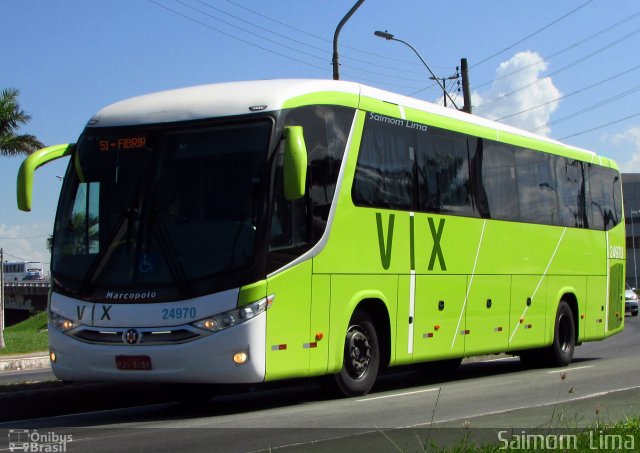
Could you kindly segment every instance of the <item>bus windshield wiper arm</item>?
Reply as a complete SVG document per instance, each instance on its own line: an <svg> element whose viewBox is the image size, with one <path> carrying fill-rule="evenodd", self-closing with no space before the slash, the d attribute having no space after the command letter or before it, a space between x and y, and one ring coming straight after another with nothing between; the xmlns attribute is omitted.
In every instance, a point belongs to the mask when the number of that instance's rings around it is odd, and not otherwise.
<svg viewBox="0 0 640 453"><path fill-rule="evenodd" d="M101 250L87 271L80 287L80 293L84 295L92 292L92 288L95 284L113 255L124 236L129 236L131 219L130 218L131 214L128 208L127 212L122 214L117 223L114 233L107 243L107 246Z"/></svg>
<svg viewBox="0 0 640 453"><path fill-rule="evenodd" d="M162 254L172 277L180 289L188 294L193 294L193 289L180 262L176 257L176 252L170 239L165 225L163 221L154 210L154 212L149 219L150 226L156 237Z"/></svg>

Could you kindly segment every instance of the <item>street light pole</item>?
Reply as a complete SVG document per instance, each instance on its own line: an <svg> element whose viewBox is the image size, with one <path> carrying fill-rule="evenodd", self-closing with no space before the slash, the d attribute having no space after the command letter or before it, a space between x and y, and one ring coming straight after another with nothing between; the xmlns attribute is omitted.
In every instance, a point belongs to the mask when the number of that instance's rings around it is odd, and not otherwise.
<svg viewBox="0 0 640 453"><path fill-rule="evenodd" d="M333 74L333 80L339 80L339 67L338 44L338 40L339 34L343 26L361 5L365 0L358 0L350 10L343 18L338 25L334 33L333 44L333 54L332 58Z"/></svg>
<svg viewBox="0 0 640 453"><path fill-rule="evenodd" d="M427 69L433 78L443 91L445 94L445 99L448 98L456 109L460 110L459 109L454 100L453 100L439 80L415 48L408 43L402 40L395 38L393 34L387 32L379 31L375 31L373 35L383 38L387 40L391 40L399 42L404 44L410 48L418 57L423 64Z"/></svg>

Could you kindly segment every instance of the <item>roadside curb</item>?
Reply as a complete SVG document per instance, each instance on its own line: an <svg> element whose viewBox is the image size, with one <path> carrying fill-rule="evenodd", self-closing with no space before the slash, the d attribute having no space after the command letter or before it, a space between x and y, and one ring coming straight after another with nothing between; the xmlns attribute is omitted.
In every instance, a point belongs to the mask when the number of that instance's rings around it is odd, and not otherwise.
<svg viewBox="0 0 640 453"><path fill-rule="evenodd" d="M39 353L35 356L30 355L10 356L5 356L7 357L0 356L0 372L19 371L33 369L50 368L49 355L40 355L46 353Z"/></svg>

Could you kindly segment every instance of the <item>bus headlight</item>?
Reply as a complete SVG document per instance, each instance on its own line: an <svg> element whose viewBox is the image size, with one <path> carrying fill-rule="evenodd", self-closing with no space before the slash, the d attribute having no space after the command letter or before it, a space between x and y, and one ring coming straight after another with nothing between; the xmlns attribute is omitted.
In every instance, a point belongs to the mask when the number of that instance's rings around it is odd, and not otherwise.
<svg viewBox="0 0 640 453"><path fill-rule="evenodd" d="M76 328L80 325L77 322L70 320L52 312L49 312L49 323L57 329L63 332L66 332Z"/></svg>
<svg viewBox="0 0 640 453"><path fill-rule="evenodd" d="M202 319L191 324L201 329L213 332L217 332L252 319L269 308L273 301L275 295L271 295L254 303L225 312Z"/></svg>

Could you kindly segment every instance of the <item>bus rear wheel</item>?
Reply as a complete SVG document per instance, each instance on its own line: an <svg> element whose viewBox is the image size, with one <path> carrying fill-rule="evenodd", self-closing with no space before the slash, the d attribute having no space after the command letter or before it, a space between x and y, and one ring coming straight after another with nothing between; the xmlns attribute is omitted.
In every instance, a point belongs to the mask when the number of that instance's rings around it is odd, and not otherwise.
<svg viewBox="0 0 640 453"><path fill-rule="evenodd" d="M357 396L367 394L373 386L377 377L380 364L380 350L375 325L371 318L365 311L357 310L350 320L345 339L342 370L332 377L339 392L345 396Z"/></svg>
<svg viewBox="0 0 640 453"><path fill-rule="evenodd" d="M558 307L554 327L554 339L552 345L546 350L546 358L550 366L565 366L571 363L575 347L575 325L572 310L567 302L561 301Z"/></svg>
<svg viewBox="0 0 640 453"><path fill-rule="evenodd" d="M555 319L554 330L554 336L552 344L546 348L527 350L519 353L521 361L528 367L549 366L566 366L571 363L575 347L575 325L572 310L567 302L561 301L558 307Z"/></svg>

